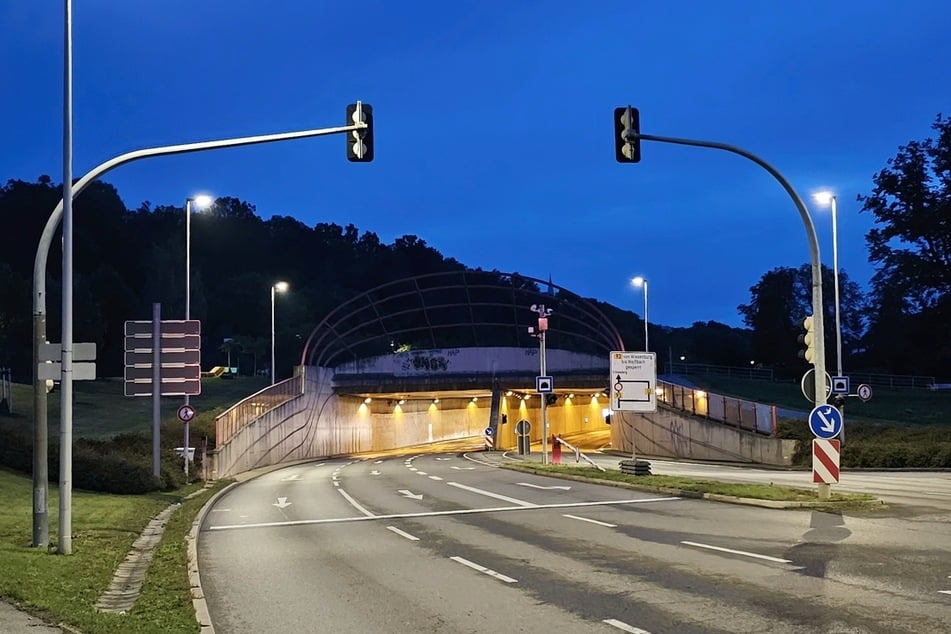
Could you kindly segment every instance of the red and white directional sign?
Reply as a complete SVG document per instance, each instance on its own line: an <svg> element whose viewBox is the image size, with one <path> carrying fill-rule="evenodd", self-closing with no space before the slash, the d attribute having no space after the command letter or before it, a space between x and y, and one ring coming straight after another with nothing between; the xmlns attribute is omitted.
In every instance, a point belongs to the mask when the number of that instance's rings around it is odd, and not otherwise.
<svg viewBox="0 0 951 634"><path fill-rule="evenodd" d="M813 443L813 483L838 484L840 471L839 465L840 461L840 441L836 439L828 439L814 438Z"/></svg>

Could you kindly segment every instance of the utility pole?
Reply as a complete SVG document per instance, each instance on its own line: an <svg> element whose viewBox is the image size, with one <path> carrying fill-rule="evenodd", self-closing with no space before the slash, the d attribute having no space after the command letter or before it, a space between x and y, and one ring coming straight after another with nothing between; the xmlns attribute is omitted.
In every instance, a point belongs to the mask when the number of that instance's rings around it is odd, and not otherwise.
<svg viewBox="0 0 951 634"><path fill-rule="evenodd" d="M546 369L546 334L548 327L548 317L552 314L552 309L546 308L544 304L533 304L530 309L539 315L538 320L537 334L532 334L538 337L539 341L540 363L540 376L543 377L547 376ZM547 393L538 394L541 399L542 443L543 464L548 464L549 460L548 455L548 444ZM532 333L533 328L529 326L529 332Z"/></svg>

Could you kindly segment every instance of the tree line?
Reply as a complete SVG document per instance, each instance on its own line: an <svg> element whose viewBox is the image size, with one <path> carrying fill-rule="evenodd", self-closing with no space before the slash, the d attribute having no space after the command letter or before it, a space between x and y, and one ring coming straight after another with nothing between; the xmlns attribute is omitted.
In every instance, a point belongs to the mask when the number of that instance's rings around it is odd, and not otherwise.
<svg viewBox="0 0 951 634"><path fill-rule="evenodd" d="M236 364L246 371L264 370L270 363L270 288L278 279L288 282L293 292L277 297L277 375L286 377L299 359L304 341L320 319L346 300L386 282L426 273L472 270L451 257L445 257L416 235L407 234L385 245L374 232L320 221L311 227L287 215L262 219L252 203L223 196L209 209L193 215L191 225L191 317L202 321L203 366ZM843 352L849 369L948 377L951 341L945 334L951 307L951 121L939 116L934 124L935 137L906 144L873 179L873 192L858 198L877 223L866 237L870 260L878 268L867 293L840 270ZM184 315L185 207L143 204L127 210L114 186L97 180L74 200L74 338L96 343L99 376L122 375L124 321L151 318L151 303L161 302L163 319L180 319ZM747 328L735 328L713 321L699 321L684 329L650 323L650 341L661 362L669 358L724 365L763 365L795 376L807 366L797 355L801 320L811 312L810 266L768 270L750 290L750 302L737 307ZM61 199L61 187L45 175L32 182L9 180L0 190L0 366L11 367L22 381L32 375L32 275L37 243L52 210ZM50 251L47 287L48 340L58 340L61 296L59 240ZM639 349L643 337L643 316L591 299L616 325L628 349ZM823 268L827 357L834 367L835 342L832 270ZM502 289L511 287L511 276L493 271ZM448 333L441 345L455 344Z"/></svg>

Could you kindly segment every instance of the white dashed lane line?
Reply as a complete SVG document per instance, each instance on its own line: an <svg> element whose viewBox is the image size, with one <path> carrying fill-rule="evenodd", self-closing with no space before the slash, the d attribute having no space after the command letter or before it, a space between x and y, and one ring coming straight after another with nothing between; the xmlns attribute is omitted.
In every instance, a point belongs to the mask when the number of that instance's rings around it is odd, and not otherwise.
<svg viewBox="0 0 951 634"><path fill-rule="evenodd" d="M773 557L756 553L731 549L700 543L689 541L682 541L679 543L686 545L706 549L749 557L774 562L787 564L792 562L791 560Z"/></svg>
<svg viewBox="0 0 951 634"><path fill-rule="evenodd" d="M409 540L414 541L419 541L419 538L408 533L394 526L387 526L386 528L391 531Z"/></svg>
<svg viewBox="0 0 951 634"><path fill-rule="evenodd" d="M517 580L468 560L458 556L452 556L450 559L483 573L507 583L517 583Z"/></svg>

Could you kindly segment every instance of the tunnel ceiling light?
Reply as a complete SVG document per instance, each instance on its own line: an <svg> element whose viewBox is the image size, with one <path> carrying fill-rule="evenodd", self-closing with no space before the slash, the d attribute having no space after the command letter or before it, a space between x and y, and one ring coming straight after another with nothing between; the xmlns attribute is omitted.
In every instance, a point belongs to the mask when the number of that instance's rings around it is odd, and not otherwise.
<svg viewBox="0 0 951 634"><path fill-rule="evenodd" d="M367 397L362 401L366 404L368 404L372 402L372 398L371 397Z"/></svg>
<svg viewBox="0 0 951 634"><path fill-rule="evenodd" d="M405 399L400 399L398 402L399 405L401 405L405 403Z"/></svg>

